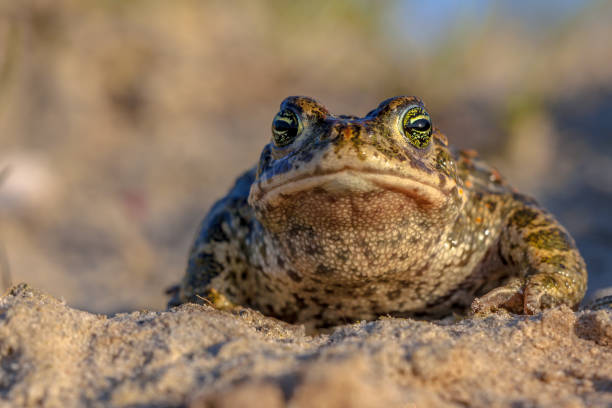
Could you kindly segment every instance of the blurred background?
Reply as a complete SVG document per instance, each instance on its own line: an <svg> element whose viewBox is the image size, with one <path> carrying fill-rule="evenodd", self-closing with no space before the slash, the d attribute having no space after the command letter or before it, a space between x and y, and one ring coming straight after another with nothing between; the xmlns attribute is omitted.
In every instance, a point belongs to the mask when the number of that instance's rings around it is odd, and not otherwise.
<svg viewBox="0 0 612 408"><path fill-rule="evenodd" d="M315 96L333 112L363 115L387 97L410 93L424 99L435 122L456 146L476 149L518 188L535 196L570 229L586 259L590 272L589 292L612 283L612 1L385 1L115 0L0 0L0 270L11 273L13 283L24 281L64 299L72 306L104 314L140 308L163 309L167 300L162 291L182 277L189 246L199 222L213 202L226 192L238 175L256 162L261 148L270 139L270 123L283 97L296 94Z"/></svg>

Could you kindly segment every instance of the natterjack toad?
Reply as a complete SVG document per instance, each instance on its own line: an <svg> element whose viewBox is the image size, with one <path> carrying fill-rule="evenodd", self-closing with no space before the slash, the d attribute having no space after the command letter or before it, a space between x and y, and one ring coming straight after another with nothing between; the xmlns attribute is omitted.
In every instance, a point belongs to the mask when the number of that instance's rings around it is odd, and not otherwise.
<svg viewBox="0 0 612 408"><path fill-rule="evenodd" d="M207 300L219 307L243 304L287 321L325 326L385 315L402 316L438 316L461 310L486 313L502 308L518 313L532 314L561 303L575 308L585 294L587 275L584 261L566 230L532 199L513 190L498 173L471 153L450 148L444 135L434 127L429 114L420 99L405 96L388 99L364 117L334 115L315 100L305 97L286 98L272 123L272 141L264 147L258 165L241 176L227 196L216 203L205 218L191 250L186 274L169 305Z"/></svg>

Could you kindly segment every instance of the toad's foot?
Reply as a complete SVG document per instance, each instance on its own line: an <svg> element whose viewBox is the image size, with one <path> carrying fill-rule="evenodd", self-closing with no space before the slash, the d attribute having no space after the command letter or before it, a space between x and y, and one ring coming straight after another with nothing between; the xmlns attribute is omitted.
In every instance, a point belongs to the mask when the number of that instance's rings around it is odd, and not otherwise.
<svg viewBox="0 0 612 408"><path fill-rule="evenodd" d="M524 302L524 292L522 279L516 278L505 285L494 289L490 291L481 297L474 299L471 305L471 310L474 315L486 315L500 309L505 309L519 314L522 311Z"/></svg>
<svg viewBox="0 0 612 408"><path fill-rule="evenodd" d="M510 312L521 314L532 315L540 312L544 309L567 303L570 307L574 306L567 297L567 293L562 289L572 282L564 282L567 278L561 275L546 273L538 273L529 277L523 278L514 278L505 285L492 290L481 297L474 300L471 306L471 310L474 315L486 315L500 309L504 309Z"/></svg>
<svg viewBox="0 0 612 408"><path fill-rule="evenodd" d="M205 297L200 296L198 295L197 297L216 309L226 311L231 311L242 307L233 303L227 299L227 297L214 288L210 288Z"/></svg>

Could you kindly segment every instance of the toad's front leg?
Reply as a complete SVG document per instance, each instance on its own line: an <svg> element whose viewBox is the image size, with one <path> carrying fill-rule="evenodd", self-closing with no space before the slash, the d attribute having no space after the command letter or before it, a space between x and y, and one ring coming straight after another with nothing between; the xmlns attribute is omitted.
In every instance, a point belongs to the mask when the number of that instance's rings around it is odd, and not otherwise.
<svg viewBox="0 0 612 408"><path fill-rule="evenodd" d="M505 285L492 290L472 303L472 312L476 314L486 314L501 308L517 313L534 314L544 309L563 304L574 307L581 301L586 290L587 276L586 266L572 238L553 216L525 198L518 196L508 215L507 222L501 233L499 242L502 261L513 270L513 277Z"/></svg>

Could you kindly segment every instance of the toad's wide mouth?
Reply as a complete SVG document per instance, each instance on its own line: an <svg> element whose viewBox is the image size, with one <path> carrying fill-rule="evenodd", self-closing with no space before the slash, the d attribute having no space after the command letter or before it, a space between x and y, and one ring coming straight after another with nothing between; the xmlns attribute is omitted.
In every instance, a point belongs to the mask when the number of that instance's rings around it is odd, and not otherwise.
<svg viewBox="0 0 612 408"><path fill-rule="evenodd" d="M252 185L249 198L250 203L262 202L273 205L282 201L289 199L294 195L306 191L315 191L332 195L338 195L366 193L374 191L388 191L403 194L408 198L414 200L423 205L436 205L447 201L451 190L443 190L440 186L423 179L387 172L348 168L344 168L340 170L317 174L305 174L284 180L267 182L257 181Z"/></svg>

